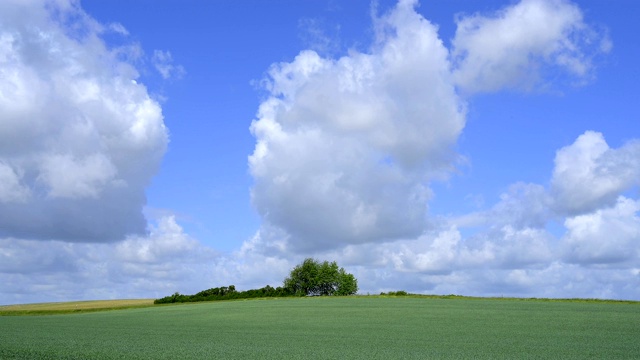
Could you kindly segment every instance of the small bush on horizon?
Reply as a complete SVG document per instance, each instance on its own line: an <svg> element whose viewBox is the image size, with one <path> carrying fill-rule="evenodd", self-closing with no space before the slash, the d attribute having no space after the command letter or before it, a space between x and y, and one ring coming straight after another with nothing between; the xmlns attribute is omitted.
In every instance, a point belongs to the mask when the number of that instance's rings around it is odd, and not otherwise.
<svg viewBox="0 0 640 360"><path fill-rule="evenodd" d="M398 290L400 291L391 291L387 293L381 292L380 295L397 296L403 296L410 295L410 294L403 290Z"/></svg>

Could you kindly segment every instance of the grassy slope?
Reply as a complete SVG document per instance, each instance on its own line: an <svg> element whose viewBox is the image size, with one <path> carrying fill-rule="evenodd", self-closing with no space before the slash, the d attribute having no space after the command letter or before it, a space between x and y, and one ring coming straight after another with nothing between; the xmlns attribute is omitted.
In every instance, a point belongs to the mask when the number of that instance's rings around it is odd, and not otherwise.
<svg viewBox="0 0 640 360"><path fill-rule="evenodd" d="M84 358L171 359L177 358L274 359L340 358L363 359L459 358L478 359L550 358L577 359L600 358L640 358L640 307L636 304L528 301L506 301L487 299L458 299L403 297L350 297L346 298L298 298L201 303L57 316L0 317L0 359Z"/></svg>

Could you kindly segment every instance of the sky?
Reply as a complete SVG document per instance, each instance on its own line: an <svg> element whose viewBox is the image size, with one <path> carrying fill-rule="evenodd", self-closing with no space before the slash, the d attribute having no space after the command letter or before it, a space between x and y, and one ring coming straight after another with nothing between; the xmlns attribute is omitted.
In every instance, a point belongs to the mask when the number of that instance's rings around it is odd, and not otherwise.
<svg viewBox="0 0 640 360"><path fill-rule="evenodd" d="M402 289L413 293L524 297L640 299L640 123L636 105L640 100L640 26L635 16L640 6L635 0L495 0L305 1L5 0L0 7L0 304L99 299L152 298L234 284L239 290L280 285L291 269L307 257L336 262L357 277L361 295Z"/></svg>

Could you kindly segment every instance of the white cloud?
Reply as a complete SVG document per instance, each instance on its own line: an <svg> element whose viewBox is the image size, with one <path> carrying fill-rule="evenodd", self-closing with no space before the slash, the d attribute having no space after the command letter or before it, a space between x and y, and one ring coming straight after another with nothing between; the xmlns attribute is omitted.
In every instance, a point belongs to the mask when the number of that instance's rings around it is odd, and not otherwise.
<svg viewBox="0 0 640 360"><path fill-rule="evenodd" d="M488 16L480 15L462 16L457 19L457 31L452 43L452 55L456 64L454 75L458 86L467 92L490 92L508 88L528 90L544 85L544 74L554 67L561 68L579 82L586 80L592 75L594 55L611 49L611 41L604 35L598 33L584 23L582 12L578 6L564 0L524 0L497 13Z"/></svg>
<svg viewBox="0 0 640 360"><path fill-rule="evenodd" d="M616 269L586 266L564 261L557 239L544 230L527 228L519 230L507 226L471 237L464 237L455 227L424 235L414 240L402 240L381 244L348 245L344 249L312 254L317 258L335 260L357 276L361 293L378 293L382 291L403 290L419 293L436 294L459 294L483 296L501 296L569 298L573 297L596 298L640 299L640 279L637 275L637 265L621 267Z"/></svg>
<svg viewBox="0 0 640 360"><path fill-rule="evenodd" d="M60 241L40 241L9 238L0 239L0 283L4 284L0 296L0 305L14 303L123 298L157 298L177 293L192 294L211 287L234 285L240 290L259 288L266 285L281 286L283 280L293 266L303 259L281 251L267 242L277 239L276 234L267 235L269 239L260 238L260 234L249 240L241 249L230 254L222 254L189 236L176 221L174 216L168 215L159 218L156 225L150 225L148 234L132 236L116 243L72 243Z"/></svg>
<svg viewBox="0 0 640 360"><path fill-rule="evenodd" d="M129 34L128 30L121 24L119 23L112 23L108 24L108 29L114 32L124 36L128 36Z"/></svg>
<svg viewBox="0 0 640 360"><path fill-rule="evenodd" d="M555 200L555 207L560 211L572 214L580 214L613 205L620 194L635 186L640 185L640 141L635 140L629 142L617 149L610 149L601 133L587 131L576 139L574 143L561 149L556 153L555 164L552 180L552 190Z"/></svg>
<svg viewBox="0 0 640 360"><path fill-rule="evenodd" d="M291 62L272 65L264 84L270 95L260 106L251 130L257 141L255 151L249 159L250 170L255 182L252 192L252 200L267 226L279 227L289 235L287 242L297 251L327 249L348 245L417 237L428 227L427 206L431 196L430 182L447 177L460 158L453 150L465 124L465 102L459 97L456 88L469 93L507 88L532 88L545 80L547 65L552 65L577 78L585 79L593 72L591 53L608 40L585 24L580 9L565 0L525 0L489 16L476 15L458 18L458 28L451 53L444 47L435 27L415 11L417 1L401 1L388 13L374 20L376 39L369 52L363 53L353 50L339 59L325 58L312 51L303 51ZM520 218L520 224L508 221L515 228L542 227L550 217L549 204L552 200L542 186L522 185L511 194L513 205L506 199L493 211ZM526 200L531 207L519 207Z"/></svg>
<svg viewBox="0 0 640 360"><path fill-rule="evenodd" d="M141 212L145 200L144 189L156 171L167 146L168 138L159 104L150 98L145 87L134 80L138 77L135 67L121 60L119 50L110 50L99 36L105 28L84 13L77 2L9 1L2 4L0 14L0 95L0 176L3 180L0 188L0 236L77 241L112 241L122 239L127 233L143 233L146 223ZM111 29L122 33L122 27Z"/></svg>
<svg viewBox="0 0 640 360"><path fill-rule="evenodd" d="M550 219L555 215L552 210L553 199L544 186L537 184L519 182L509 186L506 192L500 194L500 201L488 210L463 215L450 220L452 224L462 227L468 227L489 226L499 228L505 226L515 227L516 229L529 228L543 228Z"/></svg>
<svg viewBox="0 0 640 360"><path fill-rule="evenodd" d="M430 275L445 275L460 271L483 271L489 269L525 269L543 266L553 258L550 246L552 236L542 229L515 229L509 225L474 236L465 238L455 227L435 232L426 233L414 240L400 240L379 245L366 244L362 245L351 245L343 250L329 253L330 257L341 259L348 264L368 264L368 266L382 265L403 273L416 273Z"/></svg>
<svg viewBox="0 0 640 360"><path fill-rule="evenodd" d="M378 277L380 273L391 274L395 271L403 271L410 280L407 285L430 292L493 295L620 298L637 299L640 295L635 287L640 281L637 275L640 262L638 247L640 240L640 201L619 195L637 184L636 139L617 149L609 149L601 133L587 132L577 139L575 143L558 151L553 179L549 190L540 185L519 183L513 185L500 197L500 201L490 209L449 220L462 231L455 228L438 233L426 234L415 240L398 241L377 246L376 250L348 249L348 253L366 254L365 258L372 258L364 269L379 269L374 273L362 272L370 289L375 289L375 284L383 288L387 280ZM560 179L564 180L562 190L580 200L574 203L558 187ZM567 217L567 207L581 210ZM550 224L560 222L553 232L546 230ZM366 260L359 258L359 264L367 264ZM392 281L402 281L393 274ZM610 196L617 196L611 203ZM564 235L560 224L564 225Z"/></svg>
<svg viewBox="0 0 640 360"><path fill-rule="evenodd" d="M157 227L152 227L149 232L148 236L135 236L118 243L115 248L115 256L120 260L135 263L147 264L150 263L162 263L171 258L175 259L180 258L185 254L191 253L199 247L199 243L184 233L182 229L176 222L174 216L167 216L159 219Z"/></svg>
<svg viewBox="0 0 640 360"><path fill-rule="evenodd" d="M535 184L516 183L510 186L507 192L500 195L500 202L492 209L491 213L494 225L507 224L518 229L525 228L543 228L551 216L549 207L552 200L543 186Z"/></svg>
<svg viewBox="0 0 640 360"><path fill-rule="evenodd" d="M94 198L98 198L103 188L116 179L117 170L110 160L106 158L104 154L94 154L86 157L80 160L73 159L70 155L44 155L40 167L40 175L37 180L49 188L48 196L54 198L58 197L79 198L89 197Z"/></svg>
<svg viewBox="0 0 640 360"><path fill-rule="evenodd" d="M436 28L414 11L416 1L401 1L395 9L375 21L377 40L367 53L353 51L339 59L325 58L312 51L303 51L291 62L273 65L265 82L268 93L251 128L257 143L248 165L255 180L252 199L264 221L256 235L231 254L221 254L187 235L171 215L149 227L140 210L145 201L143 192L165 151L167 140L160 107L136 80L136 69L122 59L140 57L140 47L108 49L98 35L105 29L84 14L75 2L56 2L58 17L70 12L86 31L75 31L50 18L37 1L0 3L0 74L6 81L0 82L0 190L0 303L131 297L162 297L174 292L193 293L209 287L235 284L240 290L280 284L290 269L307 255L335 261L357 276L362 293L405 289L420 293L513 296L640 298L638 200L619 196L638 184L638 145L635 141L611 150L600 134L588 132L558 152L550 188L521 182L510 186L493 208L454 220L427 217L431 181L445 178L456 164L455 144L465 124L464 101L456 94L455 85L467 91L487 91L505 87L527 88L543 82L544 71L525 78L519 71L541 63L558 65L578 77L589 77L591 62L580 42L564 42L565 31L580 35L588 34L577 7L561 1L525 1L489 18L477 17L461 18L457 50L474 48L473 52L455 54L458 68L452 74L451 55L437 36ZM471 46L507 23L517 27L514 36L531 36L511 58L493 57ZM552 9L549 30L512 19L518 11L526 18ZM164 78L177 75L169 52L159 52L155 59ZM546 229L550 219L563 219L567 234L557 237ZM503 66L513 78L496 78L491 66ZM489 48L501 53L509 43L502 39ZM42 31L35 34L22 24L37 24ZM484 81L468 85L475 75ZM479 24L475 31L463 26ZM79 243L91 240L113 243ZM522 60L522 52L533 56Z"/></svg>
<svg viewBox="0 0 640 360"><path fill-rule="evenodd" d="M450 171L456 158L452 149L464 125L465 110L453 87L448 69L447 52L437 35L435 27L415 12L411 3L401 3L392 12L377 20L377 26L382 29L379 41L368 53L353 52L337 60L324 58L312 51L303 51L292 62L273 65L266 83L271 96L262 103L251 129L257 140L256 148L249 160L250 169L255 181L252 191L253 202L265 221L288 232L293 247L306 250L419 235L425 227L427 202L430 196L429 181Z"/></svg>
<svg viewBox="0 0 640 360"><path fill-rule="evenodd" d="M447 273L451 271L455 262L459 260L458 246L462 238L456 229L450 229L439 234L429 241L428 237L424 236L413 242L404 242L397 245L389 246L386 250L385 258L389 259L397 270L402 271L413 271L425 273L439 273L443 272Z"/></svg>
<svg viewBox="0 0 640 360"><path fill-rule="evenodd" d="M486 296L586 297L639 299L638 256L634 246L640 226L636 213L640 207L637 201L621 199L616 211L608 210L598 214L608 225L600 226L603 221L593 218L583 218L568 224L570 232L561 252L556 246L557 240L543 229L505 226L472 236L464 236L454 227L428 232L414 239L400 240L378 244L352 244L338 250L318 251L296 254L287 249L286 234L276 229L263 229L234 253L222 254L204 246L184 232L172 216L162 217L146 236L133 236L114 244L77 244L54 241L47 242L6 239L0 240L0 279L5 286L0 298L0 303L78 299L133 297L162 297L174 292L193 293L210 287L234 284L240 289L258 288L266 285L279 286L292 267L308 256L336 261L358 277L361 293L400 290L422 293L479 295ZM601 232L623 239L605 245L609 252L634 254L614 267L593 266L593 259L581 258L586 267L568 257L567 244L579 249L586 243L593 242L589 256L602 254Z"/></svg>
<svg viewBox="0 0 640 360"><path fill-rule="evenodd" d="M1 162L0 163L0 203L19 202L26 202L29 198L31 194L28 188L25 187L20 184L21 180L21 176L15 172L13 168Z"/></svg>
<svg viewBox="0 0 640 360"><path fill-rule="evenodd" d="M3 290L0 294L0 304L23 302L81 299L93 299L161 297L179 291L183 293L194 293L215 284L214 265L219 254L186 235L173 216L159 219L157 227L153 227L147 236L133 236L114 244L82 244L57 241L38 241L7 238L0 240L0 280L3 284Z"/></svg>
<svg viewBox="0 0 640 360"><path fill-rule="evenodd" d="M184 68L180 65L173 65L173 57L169 51L154 50L153 55L151 60L155 68L161 75L163 79L178 78L182 78L186 72Z"/></svg>
<svg viewBox="0 0 640 360"><path fill-rule="evenodd" d="M614 207L599 209L592 213L566 218L565 225L568 231L564 239L565 251L565 257L568 262L589 265L605 265L617 267L628 267L629 262L635 266L640 266L640 215L640 201L630 199L620 196Z"/></svg>
<svg viewBox="0 0 640 360"><path fill-rule="evenodd" d="M243 245L243 254L278 262L279 273L285 273L286 259L312 256L336 260L358 277L362 293L403 289L417 292L507 296L594 297L637 298L640 294L627 284L638 281L627 267L612 275L607 269L587 268L567 260L572 236L547 229L551 222L563 219L566 213L559 208L559 154L550 188L537 184L513 183L492 208L455 219L427 218L427 204L432 193L428 183L443 176L456 164L453 148L465 123L464 103L454 91L454 83L466 91L489 91L504 87L529 88L540 85L547 73L534 71L540 61L560 67L577 78L587 78L593 71L584 37L578 43L566 40L594 34L583 22L579 8L566 2L523 1L491 18L461 18L454 73L434 27L414 12L415 2L405 1L376 22L377 41L368 54L354 51L336 60L322 57L311 51L302 51L292 62L273 65L265 85L271 96L262 103L251 129L258 142L249 162L254 181L253 201L265 222L255 238ZM459 52L504 25L515 26L514 35L524 42L511 53L509 43L493 43L497 54L510 54L515 57L482 58L492 54ZM616 195L631 185L635 144L631 142L617 153L606 156L611 178L619 178ZM575 165L563 178L585 180L581 172L585 165L572 159L565 163ZM544 14L553 25L540 27L531 21ZM508 78L495 78L488 64L506 71ZM611 275L623 280L603 286ZM514 21L514 14L531 18L527 21ZM473 21L479 24L475 34L468 27ZM580 191L580 186L568 185L567 190ZM567 232L573 232L570 220L566 220ZM475 89L462 81L474 81ZM484 81L470 76L485 76ZM535 75L524 79L523 73Z"/></svg>
<svg viewBox="0 0 640 360"><path fill-rule="evenodd" d="M304 18L298 21L298 28L300 31L300 38L307 48L315 51L320 54L335 54L340 48L340 44L337 36L341 30L339 25L330 26L323 19L315 18Z"/></svg>

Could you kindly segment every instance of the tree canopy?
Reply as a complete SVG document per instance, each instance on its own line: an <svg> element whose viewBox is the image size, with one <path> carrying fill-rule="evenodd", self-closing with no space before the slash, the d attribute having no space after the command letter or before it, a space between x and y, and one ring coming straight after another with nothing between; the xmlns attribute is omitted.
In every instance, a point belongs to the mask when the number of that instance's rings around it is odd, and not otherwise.
<svg viewBox="0 0 640 360"><path fill-rule="evenodd" d="M284 281L284 288L296 295L351 295L356 293L358 289L357 280L352 274L347 273L343 268L339 268L335 261L330 263L328 261L320 262L311 258L307 258L300 264L293 268L290 274Z"/></svg>

